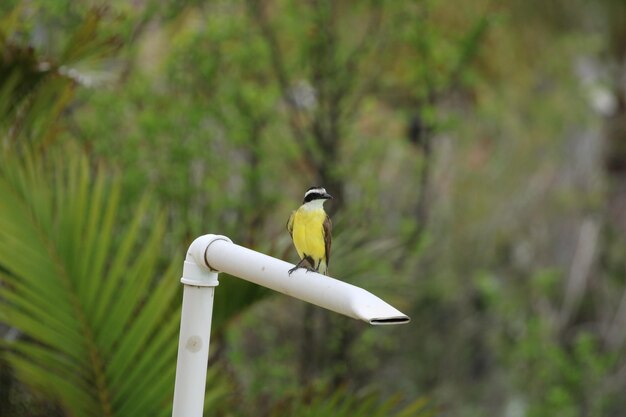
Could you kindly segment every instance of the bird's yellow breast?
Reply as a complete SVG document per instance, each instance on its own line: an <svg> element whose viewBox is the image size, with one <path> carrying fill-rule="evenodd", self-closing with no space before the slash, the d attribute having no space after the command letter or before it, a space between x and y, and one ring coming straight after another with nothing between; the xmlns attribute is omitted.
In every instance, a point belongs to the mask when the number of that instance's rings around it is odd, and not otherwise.
<svg viewBox="0 0 626 417"><path fill-rule="evenodd" d="M325 244L324 239L323 224L326 218L326 212L322 209L308 210L305 208L301 207L294 212L293 225L293 231L292 236L298 255L302 258L307 255L313 258L316 262L325 257Z"/></svg>

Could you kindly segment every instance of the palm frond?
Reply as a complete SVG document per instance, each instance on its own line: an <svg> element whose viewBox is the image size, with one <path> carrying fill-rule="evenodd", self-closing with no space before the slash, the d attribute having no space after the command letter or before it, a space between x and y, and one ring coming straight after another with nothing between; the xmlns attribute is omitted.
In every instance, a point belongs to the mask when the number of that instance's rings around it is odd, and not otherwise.
<svg viewBox="0 0 626 417"><path fill-rule="evenodd" d="M306 393L293 399L290 403L278 405L273 411L271 415L276 417L286 415L297 417L331 416L336 417L348 416L353 417L365 416L370 417L432 417L435 412L427 399L420 397L407 404L402 404L399 394L383 401L376 393L371 392L358 394L350 393L345 387L330 391L326 389L320 389L313 393Z"/></svg>
<svg viewBox="0 0 626 417"><path fill-rule="evenodd" d="M91 87L112 81L119 75L121 67L113 57L121 45L120 40L115 37L103 35L102 24L105 16L104 9L91 9L74 31L68 33L68 39L58 56L49 56L36 48L30 42L29 37L25 35L30 29L24 22L27 18L24 5L18 5L4 18L0 18L0 131L4 131L2 140L14 146L24 141L36 147L43 148L52 143L62 128L58 122L73 98L77 85Z"/></svg>
<svg viewBox="0 0 626 417"><path fill-rule="evenodd" d="M0 321L19 330L22 336L13 342L5 341L0 345L7 361L21 380L58 401L71 416L167 416L171 409L180 313L176 299L180 259L176 259L168 268L162 269L159 260L160 245L165 236L164 218L149 214L147 199L138 205L131 226L122 229L115 223L120 194L119 186L102 172L94 174L84 156L51 156L49 163L29 155L23 159L3 157L0 168L0 261ZM226 389L214 371L209 386L212 398L221 398Z"/></svg>

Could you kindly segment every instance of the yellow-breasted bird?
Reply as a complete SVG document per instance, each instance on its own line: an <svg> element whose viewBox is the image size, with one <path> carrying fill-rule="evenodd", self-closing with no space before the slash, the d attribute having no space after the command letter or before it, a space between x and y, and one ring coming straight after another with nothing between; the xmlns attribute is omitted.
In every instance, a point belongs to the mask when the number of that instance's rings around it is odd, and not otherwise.
<svg viewBox="0 0 626 417"><path fill-rule="evenodd" d="M327 274L331 248L332 234L332 222L324 210L323 205L326 200L334 198L322 187L311 187L304 194L303 204L291 214L287 223L287 228L292 238L295 247L301 260L289 271L289 275L298 268L305 268L309 271L315 271L323 274Z"/></svg>

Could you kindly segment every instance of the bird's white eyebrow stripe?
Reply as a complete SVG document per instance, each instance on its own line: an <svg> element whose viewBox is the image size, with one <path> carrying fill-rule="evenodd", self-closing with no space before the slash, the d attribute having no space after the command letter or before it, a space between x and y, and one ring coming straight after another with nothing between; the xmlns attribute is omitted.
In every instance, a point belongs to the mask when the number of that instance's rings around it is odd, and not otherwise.
<svg viewBox="0 0 626 417"><path fill-rule="evenodd" d="M309 190L305 193L304 197L307 197L309 194L314 193L318 193L325 194L326 192L327 191L323 188L317 188Z"/></svg>

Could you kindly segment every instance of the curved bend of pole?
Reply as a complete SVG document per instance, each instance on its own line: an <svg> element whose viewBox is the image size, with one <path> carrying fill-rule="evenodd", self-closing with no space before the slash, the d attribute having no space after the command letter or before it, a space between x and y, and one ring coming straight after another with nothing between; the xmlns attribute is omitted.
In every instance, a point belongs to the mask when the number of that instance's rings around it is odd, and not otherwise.
<svg viewBox="0 0 626 417"><path fill-rule="evenodd" d="M376 325L386 325L408 323L410 318L366 290L324 275L299 269L289 275L288 272L294 265L235 244L227 237L216 235L205 235L196 239L189 248L181 281L186 284L216 286L215 282L205 283L204 277L218 274L206 274L212 271L225 272L229 274L338 313Z"/></svg>

